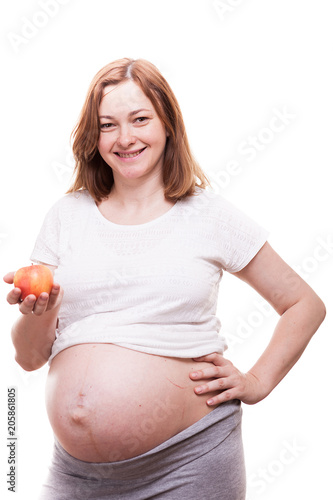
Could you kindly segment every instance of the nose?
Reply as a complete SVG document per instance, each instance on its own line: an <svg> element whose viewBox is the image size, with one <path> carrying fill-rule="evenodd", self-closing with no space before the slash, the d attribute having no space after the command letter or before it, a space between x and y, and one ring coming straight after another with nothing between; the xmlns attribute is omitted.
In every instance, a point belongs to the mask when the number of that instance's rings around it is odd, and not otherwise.
<svg viewBox="0 0 333 500"><path fill-rule="evenodd" d="M136 142L136 140L132 133L130 127L126 126L121 126L119 130L119 134L117 139L117 143L120 147L125 149Z"/></svg>

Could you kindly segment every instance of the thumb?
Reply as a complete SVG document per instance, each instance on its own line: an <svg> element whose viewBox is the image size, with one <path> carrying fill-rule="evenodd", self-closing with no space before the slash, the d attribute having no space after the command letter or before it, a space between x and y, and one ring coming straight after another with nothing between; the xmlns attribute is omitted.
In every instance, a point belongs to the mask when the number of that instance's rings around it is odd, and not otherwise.
<svg viewBox="0 0 333 500"><path fill-rule="evenodd" d="M6 274L3 278L4 281L9 284L13 284L13 283L15 272L10 272Z"/></svg>

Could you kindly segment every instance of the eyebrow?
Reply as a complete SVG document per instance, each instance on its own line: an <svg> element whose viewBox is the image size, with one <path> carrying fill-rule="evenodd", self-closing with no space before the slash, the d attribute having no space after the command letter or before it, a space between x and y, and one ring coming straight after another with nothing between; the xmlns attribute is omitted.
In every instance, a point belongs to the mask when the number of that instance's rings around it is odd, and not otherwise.
<svg viewBox="0 0 333 500"><path fill-rule="evenodd" d="M135 110L130 112L128 115L130 117L138 113L143 111L152 113L152 111L148 109L142 108ZM113 119L116 117L109 115L103 115L98 118Z"/></svg>

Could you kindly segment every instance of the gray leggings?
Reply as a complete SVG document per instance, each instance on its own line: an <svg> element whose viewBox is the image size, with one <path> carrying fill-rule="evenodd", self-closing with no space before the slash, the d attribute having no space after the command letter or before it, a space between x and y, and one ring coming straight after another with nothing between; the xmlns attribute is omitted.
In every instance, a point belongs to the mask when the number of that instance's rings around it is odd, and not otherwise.
<svg viewBox="0 0 333 500"><path fill-rule="evenodd" d="M240 401L234 400L220 405L202 419L148 452L130 459L112 463L90 463L79 460L69 455L55 440L54 454L47 480L43 487L39 500L83 500L87 499L104 500L146 500L150 499L183 500L245 500L245 472L241 430L241 421L242 411Z"/></svg>

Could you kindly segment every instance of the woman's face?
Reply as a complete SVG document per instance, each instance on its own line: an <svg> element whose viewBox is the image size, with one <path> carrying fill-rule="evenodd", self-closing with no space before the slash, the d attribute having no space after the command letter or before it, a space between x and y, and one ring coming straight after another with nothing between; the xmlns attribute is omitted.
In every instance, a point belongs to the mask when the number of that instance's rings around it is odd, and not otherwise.
<svg viewBox="0 0 333 500"><path fill-rule="evenodd" d="M157 175L161 179L167 134L163 123L158 116L151 102L137 84L130 80L118 85L110 85L105 88L99 111L100 133L98 144L98 149L103 159L113 169L114 182L134 179L144 180Z"/></svg>

